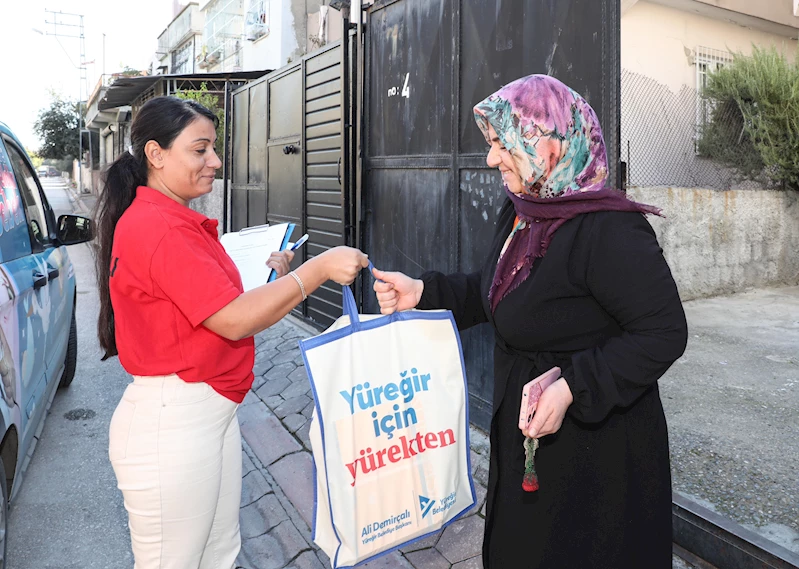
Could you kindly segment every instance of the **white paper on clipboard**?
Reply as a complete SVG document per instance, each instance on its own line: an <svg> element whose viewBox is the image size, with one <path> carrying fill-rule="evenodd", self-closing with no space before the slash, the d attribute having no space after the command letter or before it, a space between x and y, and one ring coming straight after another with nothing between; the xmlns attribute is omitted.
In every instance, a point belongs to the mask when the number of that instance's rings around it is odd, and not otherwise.
<svg viewBox="0 0 799 569"><path fill-rule="evenodd" d="M220 238L221 243L237 267L241 276L244 290L248 291L271 281L276 277L276 273L265 264L272 252L285 250L295 226L292 222L282 224L257 226L243 229L237 232L226 233Z"/></svg>

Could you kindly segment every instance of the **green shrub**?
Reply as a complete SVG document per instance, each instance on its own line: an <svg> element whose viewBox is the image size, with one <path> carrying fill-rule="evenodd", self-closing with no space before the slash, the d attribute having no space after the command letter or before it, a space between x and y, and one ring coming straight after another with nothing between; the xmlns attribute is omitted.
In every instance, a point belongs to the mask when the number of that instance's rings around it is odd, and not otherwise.
<svg viewBox="0 0 799 569"><path fill-rule="evenodd" d="M752 55L735 54L732 63L711 73L702 95L710 110L709 121L700 134L697 147L700 154L718 161L738 171L743 178L754 179L765 173L772 181L799 190L799 64L790 61L773 47L767 48L754 47Z"/></svg>

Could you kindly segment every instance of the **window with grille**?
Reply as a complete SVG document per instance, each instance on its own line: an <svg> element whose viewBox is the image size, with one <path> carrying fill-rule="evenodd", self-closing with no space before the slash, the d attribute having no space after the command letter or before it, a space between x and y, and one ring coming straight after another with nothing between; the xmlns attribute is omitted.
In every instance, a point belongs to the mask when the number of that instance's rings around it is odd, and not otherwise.
<svg viewBox="0 0 799 569"><path fill-rule="evenodd" d="M183 74L193 72L193 67L192 65L194 57L194 41L190 40L173 52L172 69L171 73L176 74Z"/></svg>
<svg viewBox="0 0 799 569"><path fill-rule="evenodd" d="M249 40L255 40L269 33L269 0L250 0L245 23L245 37Z"/></svg>
<svg viewBox="0 0 799 569"><path fill-rule="evenodd" d="M697 133L701 133L702 129L706 126L711 119L713 108L711 104L702 98L702 93L707 84L709 74L732 62L733 56L729 52L698 46L695 53L696 77L697 99L697 112L696 119Z"/></svg>

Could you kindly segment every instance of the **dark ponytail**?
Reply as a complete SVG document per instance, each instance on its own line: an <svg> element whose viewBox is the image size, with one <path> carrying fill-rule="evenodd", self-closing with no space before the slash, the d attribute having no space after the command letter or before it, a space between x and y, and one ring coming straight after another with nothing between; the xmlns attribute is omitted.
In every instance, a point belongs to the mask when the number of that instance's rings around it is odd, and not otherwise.
<svg viewBox="0 0 799 569"><path fill-rule="evenodd" d="M133 201L138 187L148 183L148 163L144 150L148 141L154 140L164 149L170 148L174 141L187 126L199 117L205 117L217 125L217 117L209 110L195 101L178 99L173 97L157 97L144 104L138 112L131 125L131 147L120 155L106 170L103 177L103 189L96 206L94 215L97 230L95 259L100 303L100 310L98 322L98 335L100 344L105 353L103 360L117 355L114 314L110 296L110 271L114 234L118 221Z"/></svg>

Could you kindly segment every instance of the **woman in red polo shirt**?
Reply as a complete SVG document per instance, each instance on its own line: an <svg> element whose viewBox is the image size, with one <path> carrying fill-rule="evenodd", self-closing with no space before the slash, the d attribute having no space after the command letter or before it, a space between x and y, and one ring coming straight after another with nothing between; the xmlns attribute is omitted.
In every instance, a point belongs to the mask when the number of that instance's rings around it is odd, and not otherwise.
<svg viewBox="0 0 799 569"><path fill-rule="evenodd" d="M369 261L357 248L337 247L317 256L289 273L292 252L273 253L267 263L281 278L245 293L237 269L219 242L216 222L187 207L190 200L209 193L220 161L214 151L216 116L195 102L160 96L147 102L138 112L131 128L131 148L109 167L98 207L98 242L97 269L101 307L97 332L106 358L116 355L133 378L111 420L109 455L127 508L136 569L231 569L240 548L239 509L241 490L241 443L236 411L253 382L254 344L252 336L277 322L328 279L348 285Z"/></svg>

